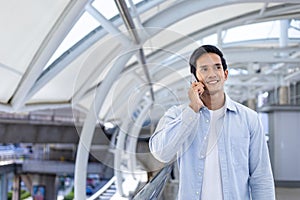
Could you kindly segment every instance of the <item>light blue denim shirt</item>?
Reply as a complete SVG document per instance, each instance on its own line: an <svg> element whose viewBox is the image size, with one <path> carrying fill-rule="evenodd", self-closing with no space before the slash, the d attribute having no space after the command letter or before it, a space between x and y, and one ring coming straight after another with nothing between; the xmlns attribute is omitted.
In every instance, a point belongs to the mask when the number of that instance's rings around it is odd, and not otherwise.
<svg viewBox="0 0 300 200"><path fill-rule="evenodd" d="M224 200L275 200L275 195L274 184L267 145L258 114L254 111L232 100L226 95L226 107L218 142L219 159L220 165L222 187ZM162 162L167 163L177 158L180 174L178 200L200 200L203 180L203 176L205 160L205 149L209 127L210 113L206 107L201 108L199 112L195 113L187 104L170 108L161 119L156 129L149 142L150 150L156 159Z"/></svg>

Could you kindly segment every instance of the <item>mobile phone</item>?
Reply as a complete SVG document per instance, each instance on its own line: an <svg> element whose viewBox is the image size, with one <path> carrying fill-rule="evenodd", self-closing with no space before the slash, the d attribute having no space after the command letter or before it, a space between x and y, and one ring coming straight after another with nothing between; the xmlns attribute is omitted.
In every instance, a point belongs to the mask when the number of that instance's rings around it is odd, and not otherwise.
<svg viewBox="0 0 300 200"><path fill-rule="evenodd" d="M198 78L193 74L191 74L191 83L195 82L199 82Z"/></svg>
<svg viewBox="0 0 300 200"><path fill-rule="evenodd" d="M200 80L193 74L191 76L191 83L196 82L201 82L204 86L204 90L205 88L206 90L205 85L202 81L198 81Z"/></svg>
<svg viewBox="0 0 300 200"><path fill-rule="evenodd" d="M196 82L200 82L198 78L193 74L191 76L191 83ZM203 89L206 90L205 84L201 81L201 82L203 85L204 86ZM200 94L199 92L199 98L201 98L202 93Z"/></svg>

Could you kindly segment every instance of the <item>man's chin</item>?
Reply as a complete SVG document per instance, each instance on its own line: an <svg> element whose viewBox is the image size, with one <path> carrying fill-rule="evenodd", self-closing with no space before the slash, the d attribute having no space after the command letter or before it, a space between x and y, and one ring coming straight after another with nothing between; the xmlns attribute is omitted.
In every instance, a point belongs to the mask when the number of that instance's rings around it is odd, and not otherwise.
<svg viewBox="0 0 300 200"><path fill-rule="evenodd" d="M220 91L221 90L216 90L210 89L209 91L209 88L206 92L208 96L209 94L211 96L219 93Z"/></svg>

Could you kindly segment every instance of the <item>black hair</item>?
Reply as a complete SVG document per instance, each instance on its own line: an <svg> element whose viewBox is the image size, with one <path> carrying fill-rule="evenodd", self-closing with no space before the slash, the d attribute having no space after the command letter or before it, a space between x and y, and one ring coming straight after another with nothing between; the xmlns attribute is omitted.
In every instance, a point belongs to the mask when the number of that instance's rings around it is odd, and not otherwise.
<svg viewBox="0 0 300 200"><path fill-rule="evenodd" d="M227 64L225 58L224 59L223 54L216 46L210 45L204 45L199 47L192 53L192 54L189 61L190 69L191 72L195 77L198 81L198 79L196 75L196 62L199 57L206 53L214 53L220 56L224 72L227 68Z"/></svg>

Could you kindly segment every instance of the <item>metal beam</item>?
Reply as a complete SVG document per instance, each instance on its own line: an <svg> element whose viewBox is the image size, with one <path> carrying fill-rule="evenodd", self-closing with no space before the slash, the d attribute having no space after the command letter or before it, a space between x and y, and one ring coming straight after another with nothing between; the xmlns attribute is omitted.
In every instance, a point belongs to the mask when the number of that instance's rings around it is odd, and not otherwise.
<svg viewBox="0 0 300 200"><path fill-rule="evenodd" d="M139 95L140 93L145 94L147 90L150 90L148 88L144 87L138 87L145 84L144 83L139 77L134 76L129 82L126 82L126 87L130 88L129 89L123 88L118 87L118 85L113 87L116 87L115 91L113 92L113 96L109 96L112 94L107 94L107 99L112 99L110 100L114 102L111 108L107 110L107 112L104 116L104 121L107 121L107 117L111 115L111 118L116 119L116 117L120 117L124 115L126 113L128 113L128 107L131 103L130 100L132 100L133 95ZM121 80L120 78L120 83L124 83L122 78ZM128 77L123 77L126 78ZM116 98L113 97L118 97Z"/></svg>
<svg viewBox="0 0 300 200"><path fill-rule="evenodd" d="M137 45L142 45L143 42L139 36L139 35L136 28L125 1L123 0L115 0L115 2L122 18L123 18L124 23L132 37L134 41ZM141 63L142 67L146 76L148 83L150 87L150 91L152 100L154 101L154 94L153 90L152 83L148 69L146 62L144 51L142 47L140 47L139 50L139 55L138 53Z"/></svg>
<svg viewBox="0 0 300 200"><path fill-rule="evenodd" d="M140 112L131 129L129 133L129 139L126 151L129 155L128 163L128 167L129 173L130 171L133 177L134 177L136 168L137 166L136 160L137 158L136 154L137 144L140 132L142 128L143 123L144 123L148 116L147 113L153 104L151 100L149 99L145 99L146 103L146 105L143 105L143 107Z"/></svg>
<svg viewBox="0 0 300 200"><path fill-rule="evenodd" d="M122 117L123 121L119 132L116 146L115 150L114 171L116 178L116 182L117 192L122 196L124 196L124 192L122 182L123 184L123 171L126 169L122 169L122 161L127 159L127 163L129 163L129 159L125 156L129 153L125 152L126 142L126 137L132 128L134 124L132 117L133 114L139 106L140 102L140 101L144 96L146 90L143 91L139 92L136 97L135 101L130 104L125 105L126 109L127 107L125 114L124 112Z"/></svg>
<svg viewBox="0 0 300 200"><path fill-rule="evenodd" d="M86 198L85 194L85 190L86 182L85 184L87 167L89 152L91 145L95 127L100 110L106 97L102 94L106 94L113 84L116 78L121 72L123 68L125 63L131 58L134 52L126 49L119 55L121 55L118 59L115 64L110 70L100 86L97 88L96 93L95 99L90 107L89 112L83 126L78 146L75 169L75 200L81 200ZM128 54L122 54L126 52Z"/></svg>
<svg viewBox="0 0 300 200"><path fill-rule="evenodd" d="M107 34L106 30L101 27L99 27L96 29L81 40L68 50L54 62L44 71L42 73L37 80L29 92L29 93L25 99L29 99L46 84L52 79L61 71L72 62L74 61L74 59L80 55L88 49ZM138 10L138 13L142 13L164 2L166 0L154 0L152 1L147 3L140 6ZM115 20L114 23L116 27L120 26L122 25L122 21L119 17L119 19Z"/></svg>
<svg viewBox="0 0 300 200"><path fill-rule="evenodd" d="M76 90L73 95L72 103L75 104L77 104L80 100L86 96L86 92L90 89L91 89L91 86L94 87L93 83L99 78L99 74L100 74L103 72L104 68L111 65L115 58L118 58L118 56L124 56L121 54L126 53L128 53L121 50L123 49L121 45L116 46L116 47L106 54L107 55L102 61L100 60L94 62L97 67L95 67L95 70L90 72L89 76L87 76L87 78L83 83L83 84L79 86ZM131 52L132 50L132 49L130 50ZM133 48L134 50L134 47L132 47Z"/></svg>
<svg viewBox="0 0 300 200"><path fill-rule="evenodd" d="M48 61L64 39L83 12L86 4L92 0L83 0L81 1L71 1L68 5L64 10L59 19L46 37L30 63L27 71L20 82L19 86L16 91L12 98L11 103L15 110L19 110L25 103L25 99L27 94L34 84L35 82L41 74L45 65L46 65Z"/></svg>
<svg viewBox="0 0 300 200"><path fill-rule="evenodd" d="M89 3L86 7L86 11L90 14L97 20L101 23L101 25L104 29L108 31L109 34L114 35L118 35L117 39L121 40L120 41L125 47L131 43L131 42L124 33L121 33L121 32L112 22L108 20L96 9L91 5Z"/></svg>

